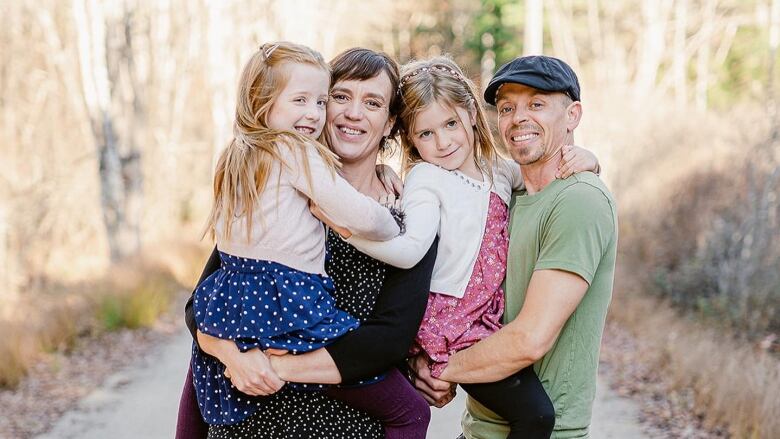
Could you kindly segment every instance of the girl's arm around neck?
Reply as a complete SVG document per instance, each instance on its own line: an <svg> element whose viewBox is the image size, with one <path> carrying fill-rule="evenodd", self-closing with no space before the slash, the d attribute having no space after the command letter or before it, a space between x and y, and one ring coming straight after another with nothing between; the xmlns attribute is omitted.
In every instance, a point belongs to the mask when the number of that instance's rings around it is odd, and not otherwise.
<svg viewBox="0 0 780 439"><path fill-rule="evenodd" d="M441 203L436 191L427 178L416 178L419 173L409 175L406 185L402 206L405 217L405 233L387 241L381 242L370 240L355 236L350 237L347 241L362 252L374 258L393 266L405 269L411 268L420 262L430 247L439 230L439 223L441 215Z"/></svg>
<svg viewBox="0 0 780 439"><path fill-rule="evenodd" d="M400 229L387 208L384 207L371 198L360 193L345 180L327 166L323 158L312 148L289 148L281 145L280 154L290 168L291 182L294 187L317 204L324 214L334 222L348 229L355 235L379 241L387 240L399 234ZM306 174L304 165L307 160L311 179Z"/></svg>

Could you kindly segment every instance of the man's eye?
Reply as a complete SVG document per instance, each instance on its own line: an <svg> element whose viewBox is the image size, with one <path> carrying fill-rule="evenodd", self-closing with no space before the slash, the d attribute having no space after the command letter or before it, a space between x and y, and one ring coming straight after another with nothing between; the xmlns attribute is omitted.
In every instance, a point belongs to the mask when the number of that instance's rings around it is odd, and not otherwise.
<svg viewBox="0 0 780 439"><path fill-rule="evenodd" d="M341 94L335 94L331 96L332 99L337 102L344 102L347 98L345 95Z"/></svg>
<svg viewBox="0 0 780 439"><path fill-rule="evenodd" d="M499 113L504 114L511 112L512 108L508 106L504 107L502 107L499 111Z"/></svg>

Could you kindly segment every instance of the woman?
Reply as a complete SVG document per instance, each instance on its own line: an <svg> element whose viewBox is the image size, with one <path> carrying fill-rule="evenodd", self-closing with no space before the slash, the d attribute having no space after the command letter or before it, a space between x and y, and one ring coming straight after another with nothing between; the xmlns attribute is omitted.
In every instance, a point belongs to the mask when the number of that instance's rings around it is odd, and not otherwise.
<svg viewBox="0 0 780 439"><path fill-rule="evenodd" d="M406 271L387 266L360 253L329 231L329 259L325 265L336 286L336 305L361 320L361 326L325 348L302 355L272 356L270 360L256 352L238 353L229 341L217 346L201 348L220 359L242 365L243 376L233 377L234 385L239 380L249 394L271 394L284 381L332 383L349 383L374 377L401 363L413 339L425 308L435 254L435 243L420 264ZM397 64L386 55L366 49L350 49L331 60L332 86L327 111L326 128L330 146L342 161L341 175L361 192L378 200L393 195L376 176L375 165L378 154L387 148L388 139L394 138L398 128L396 120L400 105L397 89L399 76ZM377 421L339 401L331 399L319 392L299 392L286 387L270 396L267 404L245 421L236 425L213 428L210 437L315 438L328 437L383 438L382 426ZM189 373L181 399L177 438L204 438L207 426L201 422ZM215 250L204 270L201 280L217 269L220 259ZM188 326L195 336L191 302L186 307ZM399 406L399 410L413 409Z"/></svg>

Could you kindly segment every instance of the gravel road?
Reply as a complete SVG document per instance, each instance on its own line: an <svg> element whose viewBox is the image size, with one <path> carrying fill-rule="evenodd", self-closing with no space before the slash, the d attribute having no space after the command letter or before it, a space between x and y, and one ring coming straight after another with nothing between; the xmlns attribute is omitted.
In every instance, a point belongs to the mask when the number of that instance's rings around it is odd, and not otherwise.
<svg viewBox="0 0 780 439"><path fill-rule="evenodd" d="M178 401L189 356L190 338L186 331L181 331L156 347L156 354L126 366L109 377L102 386L80 401L77 407L65 414L48 433L37 437L41 439L86 439L173 438L174 434ZM639 409L634 401L618 396L608 388L604 377L600 377L599 390L595 406L591 437L595 439L625 438L646 439L655 438L641 429L638 421ZM432 438L454 438L460 433L459 420L466 396L461 390L457 399L443 409L434 409L428 436Z"/></svg>

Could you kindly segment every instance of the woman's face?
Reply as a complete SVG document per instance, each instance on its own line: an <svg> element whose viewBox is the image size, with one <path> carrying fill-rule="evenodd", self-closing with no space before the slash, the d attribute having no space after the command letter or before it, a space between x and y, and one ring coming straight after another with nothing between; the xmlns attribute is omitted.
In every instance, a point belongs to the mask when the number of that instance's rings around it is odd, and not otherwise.
<svg viewBox="0 0 780 439"><path fill-rule="evenodd" d="M353 163L368 160L375 161L380 147L381 139L389 134L394 122L389 113L389 106L393 91L391 81L384 71L378 75L367 80L345 80L336 82L331 89L327 109L326 131L331 149L341 158L342 163Z"/></svg>

